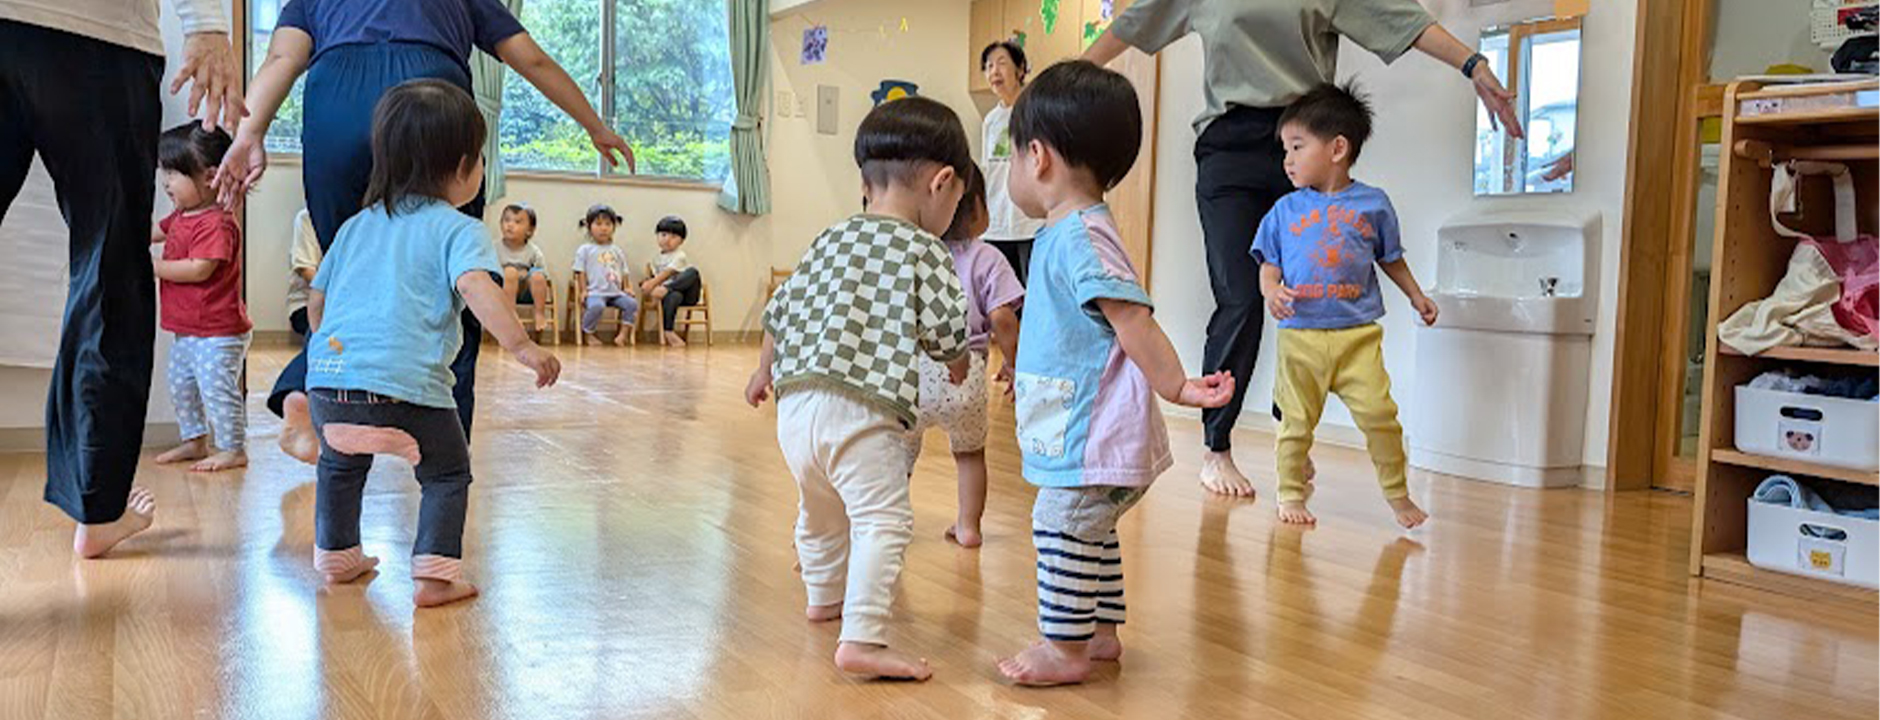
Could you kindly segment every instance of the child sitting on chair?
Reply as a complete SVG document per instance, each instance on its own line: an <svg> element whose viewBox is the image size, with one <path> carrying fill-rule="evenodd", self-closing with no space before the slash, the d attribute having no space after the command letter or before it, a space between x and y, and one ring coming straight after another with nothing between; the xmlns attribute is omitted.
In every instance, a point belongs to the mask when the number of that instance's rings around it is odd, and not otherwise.
<svg viewBox="0 0 1880 720"><path fill-rule="evenodd" d="M533 305L536 320L547 317L547 305L550 300L545 257L541 249L532 240L538 221L535 209L519 204L510 204L503 209L500 221L502 241L495 249L503 267L504 287L512 304L524 303Z"/></svg>
<svg viewBox="0 0 1880 720"><path fill-rule="evenodd" d="M598 204L590 207L580 225L587 233L590 241L577 248L570 285L583 290L581 332L592 341L599 342L595 335L604 310L611 306L619 311L619 328L613 341L615 345L626 346L631 338L639 307L630 278L628 262L624 250L615 244L614 235L622 218L606 204Z"/></svg>
<svg viewBox="0 0 1880 720"><path fill-rule="evenodd" d="M687 240L688 231L684 220L676 216L667 216L658 222L655 229L657 242L660 252L652 264L654 275L641 283L641 293L648 301L661 303L662 315L662 344L674 347L682 347L687 343L674 331L679 308L700 304L703 286L699 271L691 263L681 247Z"/></svg>

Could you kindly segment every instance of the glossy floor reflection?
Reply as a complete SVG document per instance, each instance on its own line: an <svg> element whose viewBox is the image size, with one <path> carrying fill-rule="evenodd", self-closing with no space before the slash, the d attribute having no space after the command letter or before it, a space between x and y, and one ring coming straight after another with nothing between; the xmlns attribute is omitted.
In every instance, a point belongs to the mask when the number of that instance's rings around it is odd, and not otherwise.
<svg viewBox="0 0 1880 720"><path fill-rule="evenodd" d="M1124 670L1104 669L1088 687L1025 691L998 684L994 661L1035 637L1028 487L1017 477L1015 447L995 442L986 548L964 552L939 539L953 514L952 463L935 437L914 478L918 537L910 550L893 640L931 659L937 678L926 685L853 683L830 666L836 628L805 625L789 539L796 495L774 442L774 412L747 410L737 397L755 355L751 348L562 347L564 385L541 393L494 348L485 355L466 572L485 592L469 604L414 613L407 569L418 491L402 463L383 460L367 493L365 545L387 562L369 583L323 591L311 567L312 472L271 448L277 426L259 397L288 355L260 349L252 360L254 465L244 473L201 476L148 465L143 476L159 497L158 525L103 562L74 561L67 522L40 500L42 456L0 456L0 718L858 718L1623 718L1874 718L1877 712L1876 610L1690 583L1685 573L1690 500L1654 493L1537 492L1417 475L1412 488L1436 520L1407 539L1394 530L1362 453L1321 447L1317 531L1277 527L1268 496L1251 503L1208 499L1192 480L1199 423L1171 416L1179 463L1122 526L1131 610ZM1239 455L1266 492L1272 485L1268 436L1244 432ZM998 411L993 437L1011 437L1010 410Z"/></svg>

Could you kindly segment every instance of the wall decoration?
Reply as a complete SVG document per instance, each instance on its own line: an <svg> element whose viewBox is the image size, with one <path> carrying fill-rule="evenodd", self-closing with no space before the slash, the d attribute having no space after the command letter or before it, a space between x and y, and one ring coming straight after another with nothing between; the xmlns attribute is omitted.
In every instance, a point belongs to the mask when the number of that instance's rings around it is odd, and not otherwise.
<svg viewBox="0 0 1880 720"><path fill-rule="evenodd" d="M884 103L908 97L918 96L919 86L915 83L907 81L890 79L881 81L879 88L870 94L875 105L878 106Z"/></svg>
<svg viewBox="0 0 1880 720"><path fill-rule="evenodd" d="M824 25L817 25L805 29L803 33L800 62L804 65L822 64L825 60L828 46L829 28Z"/></svg>
<svg viewBox="0 0 1880 720"><path fill-rule="evenodd" d="M1026 49L1027 34L1025 32L1018 30L1014 30L1011 39L1021 50Z"/></svg>
<svg viewBox="0 0 1880 720"><path fill-rule="evenodd" d="M1042 0L1040 8L1040 16L1044 24L1044 34L1053 34L1060 15L1060 0Z"/></svg>
<svg viewBox="0 0 1880 720"><path fill-rule="evenodd" d="M1099 16L1102 21L1107 22L1113 19L1114 13L1114 0L1100 0L1099 9Z"/></svg>

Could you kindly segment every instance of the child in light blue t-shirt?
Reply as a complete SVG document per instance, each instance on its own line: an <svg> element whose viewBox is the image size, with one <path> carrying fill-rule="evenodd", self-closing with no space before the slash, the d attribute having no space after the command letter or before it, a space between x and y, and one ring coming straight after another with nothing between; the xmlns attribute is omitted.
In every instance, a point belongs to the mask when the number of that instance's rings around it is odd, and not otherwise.
<svg viewBox="0 0 1880 720"><path fill-rule="evenodd" d="M462 539L471 477L467 442L451 392L454 379L449 367L462 344L460 316L466 305L512 356L536 373L538 387L554 384L560 363L529 339L493 274L501 267L482 223L453 209L474 198L482 181L485 128L474 101L463 90L439 80L414 80L391 89L378 104L373 121L373 169L363 211L345 223L323 261L309 291L309 402L321 447L317 475L315 567L332 583L350 582L376 567L378 560L363 554L360 533L361 496L375 454L400 455L412 464L423 493L411 565L417 606L433 606L473 597L478 589L461 578Z"/></svg>
<svg viewBox="0 0 1880 720"><path fill-rule="evenodd" d="M1428 516L1409 496L1402 431L1382 356L1382 327L1374 322L1385 314L1375 270L1381 267L1411 302L1425 323L1434 323L1439 310L1422 291L1403 258L1396 215L1384 191L1352 180L1350 170L1371 130L1370 105L1349 90L1327 84L1316 88L1288 108L1280 117L1280 136L1286 152L1285 169L1297 190L1281 199L1261 222L1252 251L1261 268L1262 291L1280 328L1274 394L1281 418L1276 455L1279 475L1278 514L1283 523L1312 524L1317 520L1305 505L1312 491L1309 452L1328 392L1338 394L1365 435L1385 498L1403 528L1417 528Z"/></svg>

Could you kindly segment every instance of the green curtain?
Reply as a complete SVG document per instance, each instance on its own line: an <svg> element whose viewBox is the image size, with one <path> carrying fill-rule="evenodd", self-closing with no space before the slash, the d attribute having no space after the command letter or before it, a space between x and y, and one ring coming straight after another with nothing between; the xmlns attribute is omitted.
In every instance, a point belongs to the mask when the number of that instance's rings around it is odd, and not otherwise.
<svg viewBox="0 0 1880 720"><path fill-rule="evenodd" d="M737 112L731 128L729 140L730 170L719 199L720 206L732 212L762 216L771 210L766 158L759 118L767 84L769 41L769 0L728 0L730 47Z"/></svg>
<svg viewBox="0 0 1880 720"><path fill-rule="evenodd" d="M506 193L504 164L501 156L498 127L501 116L505 66L501 61L481 51L475 51L471 60L472 86L476 102L485 122L487 132L484 149L485 167L484 195L488 204L495 205ZM509 11L519 19L522 13L523 0L503 0Z"/></svg>

